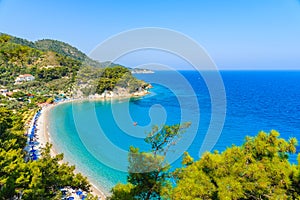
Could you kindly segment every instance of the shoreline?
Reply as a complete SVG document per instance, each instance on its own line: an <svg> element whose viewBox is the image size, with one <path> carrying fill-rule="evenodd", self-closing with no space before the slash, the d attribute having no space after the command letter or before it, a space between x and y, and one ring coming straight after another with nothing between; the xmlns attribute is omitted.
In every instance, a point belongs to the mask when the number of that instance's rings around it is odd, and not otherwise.
<svg viewBox="0 0 300 200"><path fill-rule="evenodd" d="M38 148L44 148L47 143L52 144L52 146L50 150L50 154L51 156L55 156L60 153L59 152L54 146L52 143L51 136L48 125L49 117L49 112L54 108L57 106L68 103L91 101L104 101L121 100L146 96L150 92L144 92L139 95L135 95L122 97L116 97L118 96L113 97L103 98L104 97L92 98L83 98L69 99L65 101L61 101L56 103L47 105L42 107L41 112L41 114L37 121L38 128L37 131L38 140L39 144L38 143ZM90 193L97 197L101 199L106 199L107 197L103 191L103 190L99 189L89 178L88 180L91 186L91 191ZM75 173L80 173L85 176L84 172L78 171L75 167ZM64 160L61 162L65 162ZM76 168L76 163L75 166Z"/></svg>
<svg viewBox="0 0 300 200"><path fill-rule="evenodd" d="M74 100L63 101L65 102L60 102L55 104L51 104L43 108L42 109L41 115L38 119L37 121L38 127L37 134L38 136L39 148L41 148L45 147L46 143L52 144L52 146L50 150L50 154L51 156L55 156L59 154L59 152L54 146L52 143L51 136L48 125L49 117L49 112L54 108L59 105L76 102L82 101L84 99L72 99ZM107 197L104 192L97 187L89 178L88 180L91 186L91 191L90 193L97 197L101 199L106 199ZM85 175L83 172L79 171L75 168L75 173L81 173L84 177ZM67 162L63 160L62 162ZM76 168L76 163L75 166Z"/></svg>

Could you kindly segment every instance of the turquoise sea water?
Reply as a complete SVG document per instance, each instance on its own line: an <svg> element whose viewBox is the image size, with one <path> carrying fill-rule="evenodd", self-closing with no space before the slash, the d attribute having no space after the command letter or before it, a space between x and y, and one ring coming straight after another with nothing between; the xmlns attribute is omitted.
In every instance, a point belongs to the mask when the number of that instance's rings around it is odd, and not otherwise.
<svg viewBox="0 0 300 200"><path fill-rule="evenodd" d="M185 149L194 157L199 159L199 151L211 123L212 113L211 94L203 79L198 72L188 71L173 72L161 71L154 74L140 74L135 76L153 84L154 88L150 90L151 94L144 97L129 100L121 100L110 102L79 102L60 105L51 110L49 124L52 143L57 150L65 154L65 159L72 164L76 164L77 169L89 177L96 186L108 192L115 183L126 181L126 172L118 171L126 168L126 152L131 144L147 151L148 146L143 142L143 138L151 129L152 125L173 124L188 121L192 122L192 126L188 130L180 142L178 148L174 148L169 159L175 167L180 165L180 155ZM294 71L224 71L220 73L223 80L226 94L226 116L221 134L213 149L221 151L234 144L241 145L246 135L254 136L261 130L269 131L273 129L278 130L283 138L297 137L300 141L300 72ZM296 156L292 154L290 161L296 163ZM138 122L137 126L133 126L133 122ZM221 124L221 121L216 121L215 124Z"/></svg>

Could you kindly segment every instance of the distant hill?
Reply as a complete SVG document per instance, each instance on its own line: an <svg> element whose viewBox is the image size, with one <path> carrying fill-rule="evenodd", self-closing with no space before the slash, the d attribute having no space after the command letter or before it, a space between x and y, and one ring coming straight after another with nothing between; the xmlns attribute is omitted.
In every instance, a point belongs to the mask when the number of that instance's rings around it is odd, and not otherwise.
<svg viewBox="0 0 300 200"><path fill-rule="evenodd" d="M44 40L39 40L34 43L36 48L43 51L53 51L58 53L64 56L67 56L80 61L85 65L96 67L100 67L101 68L105 67L105 63L101 63L97 61L93 60L87 56L87 55L80 51L76 48L66 43L60 41L48 39L42 39Z"/></svg>
<svg viewBox="0 0 300 200"><path fill-rule="evenodd" d="M153 70L141 68L129 68L132 74L150 74L155 73Z"/></svg>
<svg viewBox="0 0 300 200"><path fill-rule="evenodd" d="M22 38L20 38L9 35L10 37L10 42L17 44L24 45L22 46L27 46L32 48L36 48L35 43ZM0 35L7 35L9 34L0 33Z"/></svg>
<svg viewBox="0 0 300 200"><path fill-rule="evenodd" d="M44 52L48 51L52 51L59 54L63 56L69 57L79 61L84 65L88 66L97 67L103 68L108 66L111 64L109 62L105 62L101 63L90 58L85 54L76 48L64 42L59 41L50 39L47 39L39 40L35 42L28 41L28 40L8 35L10 38L10 42L21 45L36 49ZM0 35L6 35L8 34L0 33Z"/></svg>

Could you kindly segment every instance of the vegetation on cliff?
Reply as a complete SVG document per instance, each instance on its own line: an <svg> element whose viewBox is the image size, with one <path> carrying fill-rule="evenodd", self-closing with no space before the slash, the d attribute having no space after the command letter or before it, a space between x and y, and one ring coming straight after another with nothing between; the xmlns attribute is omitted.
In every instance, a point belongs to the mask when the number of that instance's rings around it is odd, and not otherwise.
<svg viewBox="0 0 300 200"><path fill-rule="evenodd" d="M144 82L133 77L129 69L119 66L115 66L111 68L105 68L103 72L100 77L97 88L96 92L100 94L101 94L105 91L112 91L115 89L119 88L123 88L127 89L129 93L138 91L139 90L144 89L144 88L149 85Z"/></svg>

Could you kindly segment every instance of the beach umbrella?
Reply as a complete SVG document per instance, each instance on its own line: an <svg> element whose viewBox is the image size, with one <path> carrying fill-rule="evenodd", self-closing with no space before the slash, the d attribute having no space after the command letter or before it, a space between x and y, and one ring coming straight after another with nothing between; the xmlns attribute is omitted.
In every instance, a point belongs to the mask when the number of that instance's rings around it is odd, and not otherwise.
<svg viewBox="0 0 300 200"><path fill-rule="evenodd" d="M74 200L75 198L71 196L72 197L68 197L68 200Z"/></svg>
<svg viewBox="0 0 300 200"><path fill-rule="evenodd" d="M33 153L37 151L38 150L33 149L29 151L32 153Z"/></svg>
<svg viewBox="0 0 300 200"><path fill-rule="evenodd" d="M32 157L33 160L37 160L37 155L33 153L30 157Z"/></svg>
<svg viewBox="0 0 300 200"><path fill-rule="evenodd" d="M33 141L29 141L29 145L34 145L34 142Z"/></svg>

